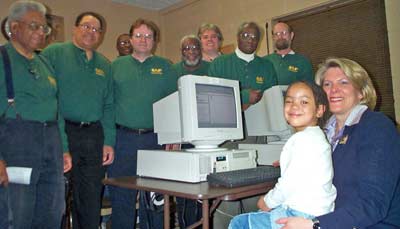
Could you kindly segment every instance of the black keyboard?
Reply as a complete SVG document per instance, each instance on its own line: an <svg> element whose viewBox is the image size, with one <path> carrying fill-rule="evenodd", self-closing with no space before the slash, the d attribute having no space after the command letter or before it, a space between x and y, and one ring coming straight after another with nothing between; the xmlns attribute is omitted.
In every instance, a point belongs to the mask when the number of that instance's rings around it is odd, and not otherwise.
<svg viewBox="0 0 400 229"><path fill-rule="evenodd" d="M247 169L237 170L225 172L213 173L208 175L207 178L208 181L211 186L220 186L229 187L229 188L255 184L264 182L273 181L280 177L280 168L271 166L259 166L259 167Z"/></svg>

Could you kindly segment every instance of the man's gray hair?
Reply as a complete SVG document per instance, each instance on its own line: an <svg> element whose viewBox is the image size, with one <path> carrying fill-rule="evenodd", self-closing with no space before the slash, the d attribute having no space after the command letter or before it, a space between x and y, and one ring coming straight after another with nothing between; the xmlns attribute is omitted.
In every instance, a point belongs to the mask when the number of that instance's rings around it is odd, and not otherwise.
<svg viewBox="0 0 400 229"><path fill-rule="evenodd" d="M9 11L7 23L8 24L13 21L16 21L21 19L27 12L32 11L38 12L45 16L47 11L45 6L41 3L34 1L25 0L21 0L15 2L10 6Z"/></svg>
<svg viewBox="0 0 400 229"><path fill-rule="evenodd" d="M181 47L185 40L190 39L196 40L196 41L200 47L201 50L201 42L199 38L195 35L193 34L189 34L191 35L186 35L181 39L180 43Z"/></svg>

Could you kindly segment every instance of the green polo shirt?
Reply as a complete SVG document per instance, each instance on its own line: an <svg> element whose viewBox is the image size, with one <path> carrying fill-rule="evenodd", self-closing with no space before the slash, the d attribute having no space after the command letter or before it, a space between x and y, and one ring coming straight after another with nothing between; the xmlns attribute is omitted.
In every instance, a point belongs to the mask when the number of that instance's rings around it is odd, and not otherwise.
<svg viewBox="0 0 400 229"><path fill-rule="evenodd" d="M130 55L116 58L112 64L112 68L114 84L115 100L116 123L120 125L135 129L142 128L153 128L153 103L177 90L177 75L169 61L161 57L155 56L151 56L141 63Z"/></svg>
<svg viewBox="0 0 400 229"><path fill-rule="evenodd" d="M61 115L67 120L78 122L89 122L100 121L103 127L105 139L104 145L114 146L115 142L115 130L112 80L110 62L103 56L94 50L92 60L87 59L85 51L77 47L71 42L65 43L58 43L51 45L42 51L42 55L46 56L55 69L59 91L59 103ZM64 150L68 150L65 132L62 130Z"/></svg>
<svg viewBox="0 0 400 229"><path fill-rule="evenodd" d="M275 70L277 74L278 84L281 85L288 85L296 81L303 80L307 81L312 82L314 81L314 77L311 63L305 56L298 54L288 54L283 57L277 53L273 53L264 57L266 59L272 62L274 66Z"/></svg>
<svg viewBox="0 0 400 229"><path fill-rule="evenodd" d="M57 115L57 88L56 81L54 77L54 72L46 59L35 54L34 55L33 59L28 59L17 52L10 42L5 45L11 64L12 78L15 96L15 101L14 106L8 108L7 97L7 92L5 82L5 73L2 56L0 53L0 98L0 114L8 118L16 118L16 112L20 115L22 119L27 120L44 122L45 121L56 121Z"/></svg>
<svg viewBox="0 0 400 229"><path fill-rule="evenodd" d="M209 76L219 77L228 79L237 80L240 82L241 95L241 99L243 104L249 104L249 89L258 90L263 91L275 85L276 85L276 74L273 65L269 61L264 59L257 56L251 61L247 62L239 58L235 53L231 53L233 54L224 55L217 58L210 64L209 72Z"/></svg>
<svg viewBox="0 0 400 229"><path fill-rule="evenodd" d="M190 74L192 75L207 76L210 63L211 62L208 62L201 60L199 67L196 70L192 71L187 70L184 66L184 62L182 61L175 64L173 66L179 77L182 76Z"/></svg>

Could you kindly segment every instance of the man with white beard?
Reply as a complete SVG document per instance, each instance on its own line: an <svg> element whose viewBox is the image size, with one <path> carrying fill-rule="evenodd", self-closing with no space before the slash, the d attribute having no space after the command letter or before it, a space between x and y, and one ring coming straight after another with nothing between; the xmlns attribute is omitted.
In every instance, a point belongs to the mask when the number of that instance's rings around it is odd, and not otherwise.
<svg viewBox="0 0 400 229"><path fill-rule="evenodd" d="M292 42L294 37L294 33L292 29L288 24L282 22L278 22L273 28L272 35L275 48L275 53L265 56L264 58L272 62L274 66L277 76L278 85L288 85L295 81L301 80L305 80L310 82L314 81L312 66L309 60L304 56L300 54L295 53L291 48Z"/></svg>
<svg viewBox="0 0 400 229"><path fill-rule="evenodd" d="M208 72L209 62L207 62L202 60L201 43L199 39L194 35L186 35L181 40L181 47L182 61L175 64L173 66L177 73L178 77L189 74L196 75L201 75L199 76L207 75Z"/></svg>
<svg viewBox="0 0 400 229"><path fill-rule="evenodd" d="M201 41L197 36L193 35L185 35L181 40L181 47L182 61L179 62L173 65L174 68L177 73L178 77L189 74L194 75L206 76L208 74L209 62L202 60L202 52ZM201 217L201 204L194 200L176 197L178 217L180 228L185 228L189 226L198 221ZM188 145L182 145L182 148L186 148Z"/></svg>

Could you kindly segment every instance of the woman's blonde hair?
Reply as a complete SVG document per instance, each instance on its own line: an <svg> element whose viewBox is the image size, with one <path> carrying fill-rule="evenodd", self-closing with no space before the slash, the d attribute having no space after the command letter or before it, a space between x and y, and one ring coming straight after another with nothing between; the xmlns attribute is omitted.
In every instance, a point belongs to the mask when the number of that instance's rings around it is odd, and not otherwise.
<svg viewBox="0 0 400 229"><path fill-rule="evenodd" d="M377 98L375 89L369 76L367 72L361 65L354 61L349 59L343 58L331 58L333 57L327 59L319 65L319 68L315 76L315 80L318 85L322 85L325 78L326 71L330 68L340 68L349 79L355 89L356 89L361 93L362 97L360 103L368 106L372 111L375 107Z"/></svg>

